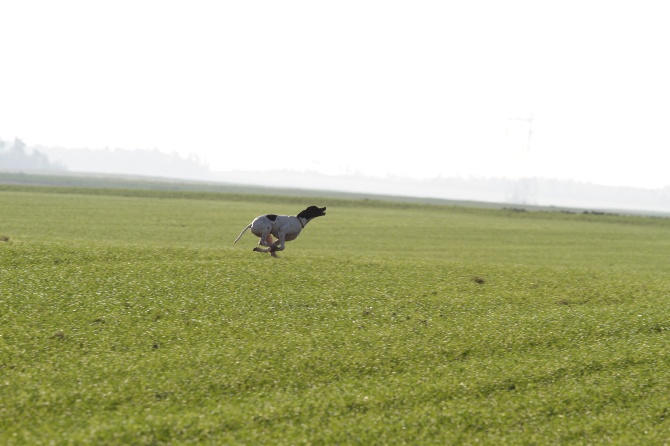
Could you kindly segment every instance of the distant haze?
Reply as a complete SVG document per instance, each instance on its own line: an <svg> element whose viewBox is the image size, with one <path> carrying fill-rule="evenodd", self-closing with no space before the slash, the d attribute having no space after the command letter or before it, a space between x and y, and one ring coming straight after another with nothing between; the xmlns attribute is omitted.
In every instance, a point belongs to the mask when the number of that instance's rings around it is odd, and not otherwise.
<svg viewBox="0 0 670 446"><path fill-rule="evenodd" d="M666 0L566 0L559 2L516 0L336 1L216 1L168 2L155 0L102 2L75 0L9 0L1 3L0 135L8 140L19 137L30 146L158 151L187 157L194 153L214 171L315 171L322 174L380 178L429 179L439 177L508 178L543 177L610 185L661 189L670 184L667 168L670 163L670 67L666 55L670 34Z"/></svg>
<svg viewBox="0 0 670 446"><path fill-rule="evenodd" d="M570 180L535 178L512 179L496 177L439 177L414 179L396 176L383 178L367 176L360 173L329 175L315 171L280 169L265 171L214 171L196 155L181 156L176 153L167 154L154 150L108 150L70 149L26 145L19 139L12 142L0 141L0 170L51 173L75 172L80 173L136 175L157 178L176 179L258 186L312 190L326 190L366 194L391 195L525 205L557 206L599 210L628 210L670 213L670 187L655 189L605 186Z"/></svg>

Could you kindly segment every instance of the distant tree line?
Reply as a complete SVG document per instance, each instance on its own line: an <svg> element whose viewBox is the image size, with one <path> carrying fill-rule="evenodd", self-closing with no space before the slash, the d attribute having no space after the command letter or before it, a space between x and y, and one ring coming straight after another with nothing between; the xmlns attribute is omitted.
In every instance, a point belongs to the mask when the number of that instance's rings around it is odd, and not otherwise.
<svg viewBox="0 0 670 446"><path fill-rule="evenodd" d="M78 172L135 175L193 179L206 178L209 174L209 164L193 153L183 157L176 153L165 153L155 149L151 150L137 149L132 150L124 149L72 149L59 147L33 146L28 146L17 137L12 143L0 139L0 170L7 171L23 171L54 170Z"/></svg>
<svg viewBox="0 0 670 446"><path fill-rule="evenodd" d="M30 150L22 140L15 138L13 142L4 141L0 138L0 170L65 170L65 167L57 163L52 163L47 155L37 150Z"/></svg>
<svg viewBox="0 0 670 446"><path fill-rule="evenodd" d="M155 149L150 150L138 149L131 150L127 149L69 149L53 147L39 147L39 150L48 155L50 159L57 160L67 166L68 170L75 172L82 172L150 176L177 178L199 178L209 175L209 165L195 154L191 154L185 157L181 156L177 153L165 153Z"/></svg>

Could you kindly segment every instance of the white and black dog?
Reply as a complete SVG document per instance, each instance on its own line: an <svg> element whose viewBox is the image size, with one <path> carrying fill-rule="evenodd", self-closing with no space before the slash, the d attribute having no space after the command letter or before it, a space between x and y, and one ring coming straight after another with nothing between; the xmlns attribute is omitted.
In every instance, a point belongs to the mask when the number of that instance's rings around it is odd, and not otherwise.
<svg viewBox="0 0 670 446"><path fill-rule="evenodd" d="M257 252L270 253L273 257L277 257L276 252L284 250L286 241L290 241L296 239L300 232L312 219L325 215L326 207L320 208L316 206L310 206L295 216L290 216L271 214L264 215L256 217L240 234L234 242L235 244L249 228L252 233L260 238L259 245L267 247L265 248L255 247L253 250ZM278 239L273 242L272 235Z"/></svg>

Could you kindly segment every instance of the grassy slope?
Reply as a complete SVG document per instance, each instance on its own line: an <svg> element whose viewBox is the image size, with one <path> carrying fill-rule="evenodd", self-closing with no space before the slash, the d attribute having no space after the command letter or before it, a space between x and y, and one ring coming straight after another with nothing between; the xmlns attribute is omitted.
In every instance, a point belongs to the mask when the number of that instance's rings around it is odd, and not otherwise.
<svg viewBox="0 0 670 446"><path fill-rule="evenodd" d="M452 443L661 444L668 436L670 294L669 267L670 221L652 218L529 213L347 200L157 192L46 193L6 189L0 192L0 234L10 237L0 248L0 444L64 444L230 442L253 444L348 443ZM289 243L280 260L250 252L256 241L248 234L235 246L231 242L252 217L263 212L294 213L309 204L328 205L328 215L311 223L298 240Z"/></svg>

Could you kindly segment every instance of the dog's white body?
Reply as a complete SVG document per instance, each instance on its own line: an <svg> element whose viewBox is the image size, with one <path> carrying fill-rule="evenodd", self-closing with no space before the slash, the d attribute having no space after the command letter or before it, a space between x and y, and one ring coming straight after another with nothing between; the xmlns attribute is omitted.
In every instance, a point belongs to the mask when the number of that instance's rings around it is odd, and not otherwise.
<svg viewBox="0 0 670 446"><path fill-rule="evenodd" d="M268 214L257 217L243 230L234 242L235 244L248 229L260 239L258 244L267 248L254 247L254 251L258 252L271 253L272 257L277 257L275 252L285 250L285 242L293 240L297 238L303 228L314 218L325 215L326 208L319 208L315 206L311 206L295 216ZM276 237L277 241L273 241L272 236Z"/></svg>

